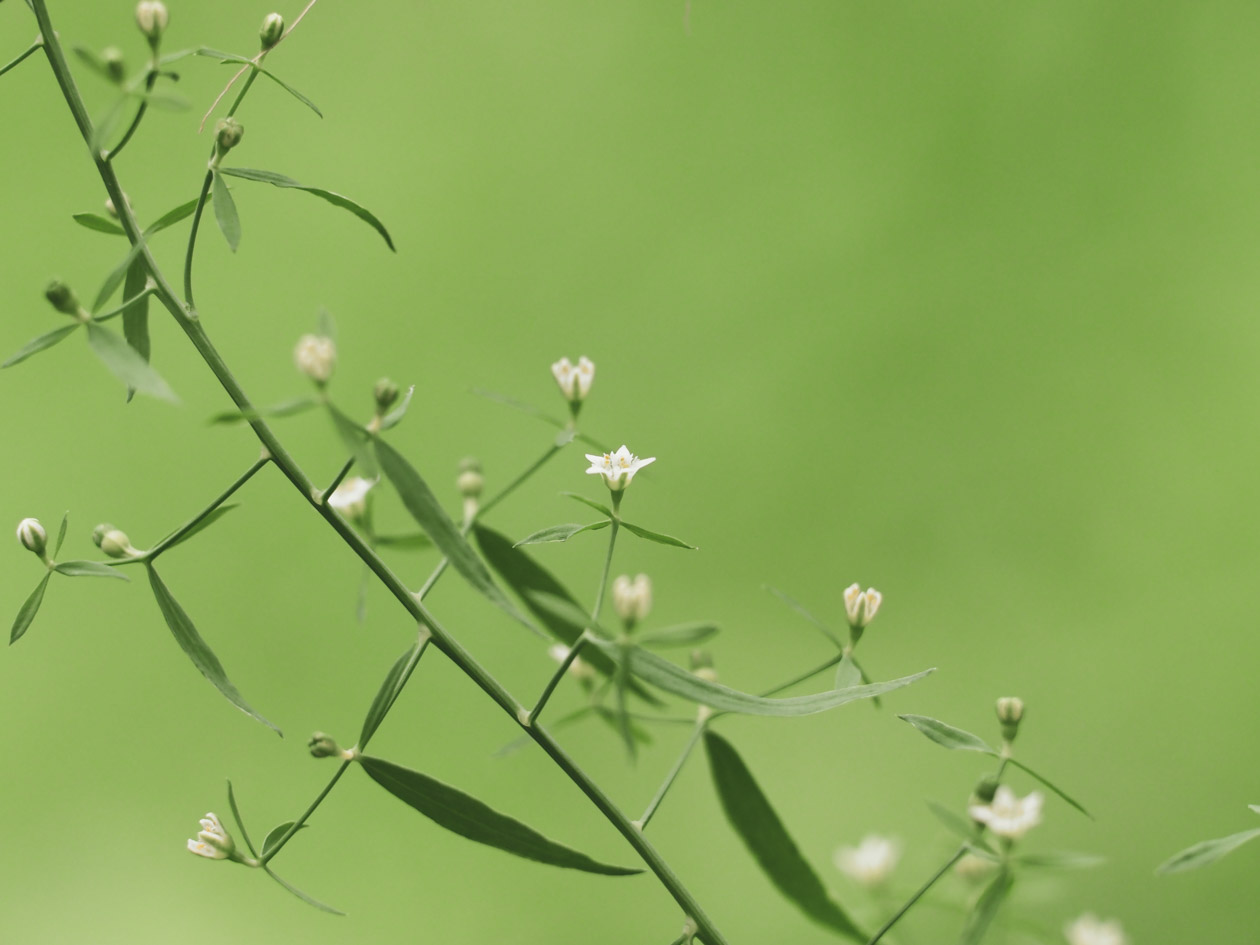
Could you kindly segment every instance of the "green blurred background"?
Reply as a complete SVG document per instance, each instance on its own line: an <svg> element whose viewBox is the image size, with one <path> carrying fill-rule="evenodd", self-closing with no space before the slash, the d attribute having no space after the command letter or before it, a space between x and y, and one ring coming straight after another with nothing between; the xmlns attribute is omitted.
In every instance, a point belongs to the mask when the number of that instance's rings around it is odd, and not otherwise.
<svg viewBox="0 0 1260 945"><path fill-rule="evenodd" d="M626 500L635 520L699 544L696 554L626 540L615 567L656 578L656 625L712 617L726 629L715 650L725 681L762 688L828 656L826 641L761 588L772 583L840 624L842 587L855 580L881 588L886 606L861 647L877 677L940 669L875 712L865 703L803 720L730 719L722 723L828 884L867 921L885 914L952 849L924 799L960 806L982 768L977 757L940 751L894 717L922 712L996 738L992 700L1018 693L1029 705L1020 753L1097 812L1093 823L1052 799L1027 848L1098 851L1110 862L1094 873L1038 877L1016 887L1011 915L1048 933L1085 908L1122 918L1135 942L1247 941L1256 927L1254 848L1201 873L1155 879L1153 867L1190 842L1255 826L1257 711L1255 433L1260 281L1253 259L1259 199L1255 4L717 3L654 3L324 3L269 65L324 108L323 122L268 83L249 96L236 164L274 170L357 197L387 221L398 255L355 219L300 193L237 182L245 239L234 257L209 223L199 246L198 299L207 328L257 403L304 393L290 350L324 305L339 319L341 360L334 390L342 405L364 414L377 376L416 384L415 406L393 438L452 503L457 460L479 455L493 490L546 448L548 428L468 392L487 387L560 411L548 363L586 353L599 365L583 424L593 435L660 459ZM607 879L541 867L445 834L353 771L276 865L292 881L350 914L326 917L254 874L190 857L182 848L205 809L226 813L224 778L232 777L255 836L300 812L330 772L303 747L314 728L351 741L369 699L412 628L375 587L365 626L353 620L360 565L270 470L244 491L245 507L165 562L164 575L247 697L290 735L284 741L231 708L191 669L141 584L57 580L29 635L0 658L4 851L0 858L0 940L45 943L362 942L663 943L674 937L681 917L651 878ZM154 359L184 403L122 402L121 389L77 339L0 375L4 521L72 513L67 556L92 556L91 526L110 519L144 547L202 506L257 455L249 431L205 425L228 402L172 323L157 316ZM36 57L2 79L0 351L56 325L40 291L56 275L91 297L122 245L70 222L105 197L45 63ZM456 783L558 838L620 863L632 854L537 750L492 759L515 728L438 654L430 654L374 745L378 753ZM775 894L725 824L698 755L653 824L652 834L734 943L832 941ZM118 168L143 220L195 195L208 147L196 124L230 71L200 58L181 65L189 112L152 114ZM431 597L433 609L519 695L537 693L551 669L542 646L450 578ZM562 739L632 814L643 808L686 734L666 727L632 771L604 728L586 726ZM512 536L583 515L560 491L600 492L576 450L563 454L491 521ZM266 3L172 4L168 50L199 44L251 54ZM833 848L873 830L901 837L907 849L886 902L869 900L830 865ZM52 3L63 39L143 57L129 1ZM332 477L340 451L326 420L311 414L278 425L316 479ZM594 588L603 539L587 535L537 556L586 594ZM15 613L40 570L12 539L3 553L0 606ZM918 910L900 942L951 942L962 920L943 906ZM14 1L0 8L0 60L20 52L36 30L28 9ZM163 265L178 274L184 227L157 243ZM80 83L98 115L110 102L108 87L81 69ZM418 585L434 556L414 554L396 562ZM934 900L961 904L970 890L951 878ZM992 941L1027 942L1020 928L999 924ZM402 527L401 507L385 495L380 515Z"/></svg>

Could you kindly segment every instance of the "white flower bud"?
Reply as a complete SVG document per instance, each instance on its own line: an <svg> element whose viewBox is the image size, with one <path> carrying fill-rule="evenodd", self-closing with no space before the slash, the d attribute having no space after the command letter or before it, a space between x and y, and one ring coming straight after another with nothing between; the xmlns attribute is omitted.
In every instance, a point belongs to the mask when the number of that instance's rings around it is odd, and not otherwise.
<svg viewBox="0 0 1260 945"><path fill-rule="evenodd" d="M141 31L149 41L151 45L156 46L167 27L169 20L168 10L163 3L156 0L143 0L136 5L135 13L136 21Z"/></svg>
<svg viewBox="0 0 1260 945"><path fill-rule="evenodd" d="M101 523L93 531L93 541L102 552L111 558L125 558L136 554L136 550L132 546L127 535L110 524Z"/></svg>
<svg viewBox="0 0 1260 945"><path fill-rule="evenodd" d="M575 657L568 667L567 672L579 681L586 682L593 680L596 675L594 668L579 657ZM570 648L562 644L556 644L549 648L549 655L557 662L563 664L571 652Z"/></svg>
<svg viewBox="0 0 1260 945"><path fill-rule="evenodd" d="M262 22L259 34L260 43L263 50L269 50L277 44L284 34L285 24L283 16L276 11L267 15Z"/></svg>
<svg viewBox="0 0 1260 945"><path fill-rule="evenodd" d="M581 356L576 366L565 356L551 366L552 373L565 397L573 404L580 403L588 396L593 380L596 365L585 356Z"/></svg>
<svg viewBox="0 0 1260 945"><path fill-rule="evenodd" d="M47 543L47 534L41 523L36 518L26 518L19 523L16 533L21 544L31 552L42 557L45 551Z"/></svg>
<svg viewBox="0 0 1260 945"><path fill-rule="evenodd" d="M620 492L628 486L636 473L645 466L655 462L655 457L641 459L630 452L624 444L616 452L599 455L584 454L591 465L587 470L587 474L598 474L603 477L609 489L614 492Z"/></svg>
<svg viewBox="0 0 1260 945"><path fill-rule="evenodd" d="M1064 933L1069 945L1127 945L1127 940L1120 922L1116 920L1102 921L1092 914L1086 913L1064 928Z"/></svg>
<svg viewBox="0 0 1260 945"><path fill-rule="evenodd" d="M187 849L194 854L211 859L225 859L233 857L235 850L234 840L225 829L215 814L208 813L200 820L201 830L195 839L187 840Z"/></svg>
<svg viewBox="0 0 1260 945"><path fill-rule="evenodd" d="M459 474L456 481L457 487L464 499L474 499L479 498L484 488L484 479L480 463L474 458L469 457L461 461L459 465Z"/></svg>
<svg viewBox="0 0 1260 945"><path fill-rule="evenodd" d="M295 362L299 370L320 385L326 384L331 377L336 363L336 349L332 340L324 336L306 334L299 340L294 353Z"/></svg>
<svg viewBox="0 0 1260 945"><path fill-rule="evenodd" d="M847 616L850 626L855 630L863 630L876 615L882 602L882 595L872 587L863 592L859 585L855 583L844 590L844 602Z"/></svg>
<svg viewBox="0 0 1260 945"><path fill-rule="evenodd" d="M1002 697L997 700L995 708L998 719L1004 725L1016 725L1021 721L1024 710L1024 702L1017 697Z"/></svg>
<svg viewBox="0 0 1260 945"><path fill-rule="evenodd" d="M366 511L366 502L368 494L375 484L377 480L369 480L359 477L350 477L342 482L327 499L327 504L338 511L347 518L354 520L362 518Z"/></svg>
<svg viewBox="0 0 1260 945"><path fill-rule="evenodd" d="M630 626L646 617L650 611L652 603L652 589L650 579L643 573L632 579L627 575L618 576L613 582L613 598L616 611L623 622Z"/></svg>
<svg viewBox="0 0 1260 945"><path fill-rule="evenodd" d="M834 861L837 868L861 885L870 888L878 887L887 879L899 859L900 853L899 845L893 840L877 835L867 835L857 847L841 847L835 851Z"/></svg>

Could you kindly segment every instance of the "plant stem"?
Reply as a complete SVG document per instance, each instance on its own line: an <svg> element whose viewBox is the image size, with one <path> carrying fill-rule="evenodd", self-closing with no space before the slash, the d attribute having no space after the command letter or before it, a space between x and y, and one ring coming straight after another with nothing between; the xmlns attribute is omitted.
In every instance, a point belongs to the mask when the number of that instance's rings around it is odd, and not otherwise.
<svg viewBox="0 0 1260 945"><path fill-rule="evenodd" d="M99 323L113 318L121 314L132 305L155 292L154 288L147 288L131 298L126 300L118 307L100 315L96 315L92 316L92 320Z"/></svg>
<svg viewBox="0 0 1260 945"><path fill-rule="evenodd" d="M655 813L674 783L707 726L707 721L698 721L693 732L673 766L638 822L641 830L645 830Z"/></svg>
<svg viewBox="0 0 1260 945"><path fill-rule="evenodd" d="M214 170L208 169L199 194L194 212L186 250L184 270L184 295L186 303L189 309L195 311L195 305L192 288L192 276L195 245L201 219L213 180Z"/></svg>
<svg viewBox="0 0 1260 945"><path fill-rule="evenodd" d="M268 862L276 856L293 835L304 825L306 821L320 805L353 762L347 759L343 761L325 787L283 836L264 854L260 858L260 864L265 866Z"/></svg>
<svg viewBox="0 0 1260 945"><path fill-rule="evenodd" d="M14 68L30 56L37 52L43 45L42 40L37 40L26 50L14 59L2 67L0 67L0 77L9 71Z"/></svg>
<svg viewBox="0 0 1260 945"><path fill-rule="evenodd" d="M947 871L968 852L968 844L963 844L945 864L917 891L910 898L873 936L866 945L876 945L882 938L915 904L919 899L929 891L931 887L945 875Z"/></svg>
<svg viewBox="0 0 1260 945"><path fill-rule="evenodd" d="M492 508L499 503L529 478L563 448L553 444L541 457L532 464L507 486L480 507L474 519L479 519Z"/></svg>
<svg viewBox="0 0 1260 945"><path fill-rule="evenodd" d="M587 639L585 630L569 649L564 659L549 681L529 715L531 725L535 722L558 684L578 656Z"/></svg>
<svg viewBox="0 0 1260 945"><path fill-rule="evenodd" d="M144 557L150 564L167 548L178 541L184 535L194 528L207 516L219 507L256 474L271 460L265 456L260 458L253 464L230 486L220 495L191 519L155 545Z"/></svg>
<svg viewBox="0 0 1260 945"><path fill-rule="evenodd" d="M605 596L616 540L620 525L620 517L614 516L611 526L608 547L597 596L592 612L592 621L598 621Z"/></svg>
<svg viewBox="0 0 1260 945"><path fill-rule="evenodd" d="M770 697L809 679L837 665L843 658L843 654L837 653L836 655L813 669L797 676L762 693L761 697Z"/></svg>
<svg viewBox="0 0 1260 945"><path fill-rule="evenodd" d="M237 408L251 419L249 424L278 467L298 492L373 572L413 618L432 633L432 642L475 684L515 722L522 706L437 620L357 532L330 509L314 502L310 479L261 417L206 333L192 306L185 307L157 264L142 236L142 231L123 194L122 188L112 166L98 153L92 153L93 163L119 213L119 220L131 244L141 246L139 254L156 283L156 293ZM529 726L527 733L638 853L686 915L691 916L707 945L728 944L691 892L656 849L592 779L541 726ZM92 125L48 15L46 0L30 0L40 27L48 60L84 142L92 142Z"/></svg>
<svg viewBox="0 0 1260 945"><path fill-rule="evenodd" d="M104 160L111 161L115 159L136 132L148 108L148 99L146 94L137 110L137 112L128 128L118 143L104 156ZM156 54L154 61L151 65L145 79L145 93L151 92L158 76Z"/></svg>
<svg viewBox="0 0 1260 945"><path fill-rule="evenodd" d="M326 502L327 498L332 494L345 478L353 466L355 461L355 457L350 457L345 463L328 487L321 492L322 500Z"/></svg>

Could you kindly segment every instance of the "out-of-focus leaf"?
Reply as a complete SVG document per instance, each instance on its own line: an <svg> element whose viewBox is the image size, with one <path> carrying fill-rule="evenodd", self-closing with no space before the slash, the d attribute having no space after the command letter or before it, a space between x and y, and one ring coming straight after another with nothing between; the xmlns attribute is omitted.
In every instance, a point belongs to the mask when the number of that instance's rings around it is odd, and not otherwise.
<svg viewBox="0 0 1260 945"><path fill-rule="evenodd" d="M592 446L601 452L608 452L607 446L599 441L583 433L575 433L567 429L567 423L527 403L499 393L478 388L472 388L471 393L489 400L509 406L560 430L555 442L557 446L566 445L575 438Z"/></svg>
<svg viewBox="0 0 1260 945"><path fill-rule="evenodd" d="M957 750L975 751L990 755L996 756L997 752L980 738L975 735L938 720L924 716L906 714L897 716L910 724L932 741L948 749Z"/></svg>
<svg viewBox="0 0 1260 945"><path fill-rule="evenodd" d="M167 624L180 646L196 667L226 698L242 711L281 734L277 727L249 706L228 678L222 665L197 630L191 619L173 596L153 567L146 565L151 586L159 608Z"/></svg>
<svg viewBox="0 0 1260 945"><path fill-rule="evenodd" d="M835 678L835 688L846 688L861 684L862 674L853 660L851 655L845 654L838 666Z"/></svg>
<svg viewBox="0 0 1260 945"><path fill-rule="evenodd" d="M310 905L322 911L335 915L344 915L345 913L312 897L277 875L269 866L263 866L264 872L290 893Z"/></svg>
<svg viewBox="0 0 1260 945"><path fill-rule="evenodd" d="M516 547L542 543L553 543L564 542L582 532L598 530L609 527L612 522L606 520L584 525L575 523L551 526L535 532L517 542Z"/></svg>
<svg viewBox="0 0 1260 945"><path fill-rule="evenodd" d="M368 444L369 435L365 429L329 402L327 406L335 429L347 450L354 458L364 475L370 478L375 478L377 473L377 463Z"/></svg>
<svg viewBox="0 0 1260 945"><path fill-rule="evenodd" d="M58 573L72 577L85 576L115 578L128 581L126 575L109 565L83 560L74 560L57 563L54 568Z"/></svg>
<svg viewBox="0 0 1260 945"><path fill-rule="evenodd" d="M620 713L605 706L591 706L587 707L613 729L624 741L627 732L637 745L650 745L653 741L651 734L642 726L636 723L627 711L623 719ZM557 722L549 726L553 731L556 727Z"/></svg>
<svg viewBox="0 0 1260 945"><path fill-rule="evenodd" d="M239 247L241 236L241 226L236 206L230 191L221 175L217 173L213 175L212 195L216 221L231 251L235 253Z"/></svg>
<svg viewBox="0 0 1260 945"><path fill-rule="evenodd" d="M550 840L518 821L494 810L482 802L453 787L421 773L371 756L363 756L359 760L368 775L388 791L439 825L468 839L546 864L606 875L634 875L642 870L602 864L579 852Z"/></svg>
<svg viewBox="0 0 1260 945"><path fill-rule="evenodd" d="M958 945L977 945L983 938L1001 906L1009 894L1014 879L1013 875L1008 869L1002 868L982 894L970 914Z"/></svg>
<svg viewBox="0 0 1260 945"><path fill-rule="evenodd" d="M10 646L23 636L33 621L42 603L47 586L51 577L51 572L46 572L33 591L28 597L19 610L11 629Z"/></svg>
<svg viewBox="0 0 1260 945"><path fill-rule="evenodd" d="M129 387L139 392L177 403L178 398L159 374L124 340L107 329L89 322L87 328L89 345L97 356L113 374Z"/></svg>
<svg viewBox="0 0 1260 945"><path fill-rule="evenodd" d="M234 410L222 412L211 417L208 422L212 424L229 424L254 420L266 417L285 417L295 415L316 406L319 402L316 398L306 396L266 407L256 408L249 411Z"/></svg>
<svg viewBox="0 0 1260 945"><path fill-rule="evenodd" d="M691 646L708 640L719 632L719 627L714 624L706 622L696 622L666 628L638 636L639 645L654 647Z"/></svg>
<svg viewBox="0 0 1260 945"><path fill-rule="evenodd" d="M105 305L123 283L132 264L140 256L146 242L142 239L132 245L123 260L112 269L102 284L90 310L94 313L100 312Z"/></svg>
<svg viewBox="0 0 1260 945"><path fill-rule="evenodd" d="M278 187L302 190L347 210L367 223L381 235L391 250L395 250L392 239L382 222L372 213L357 203L342 195L320 188L303 185L289 177L272 172L243 168L222 168L220 173L244 179L271 184Z"/></svg>
<svg viewBox="0 0 1260 945"><path fill-rule="evenodd" d="M622 521L621 526L639 537L658 543L690 550L698 550L696 546L692 546L678 538L648 530L626 521Z"/></svg>
<svg viewBox="0 0 1260 945"><path fill-rule="evenodd" d="M929 801L927 805L929 809L945 827L960 838L969 842L978 842L974 840L976 832L974 825L971 821L935 802Z"/></svg>
<svg viewBox="0 0 1260 945"><path fill-rule="evenodd" d="M74 221L87 229L112 235L125 235L123 228L115 221L95 213L84 212L73 214Z"/></svg>
<svg viewBox="0 0 1260 945"><path fill-rule="evenodd" d="M400 403L391 411L382 418L381 426L381 430L388 430L398 425L405 416L414 394L415 389L415 385L409 386Z"/></svg>
<svg viewBox="0 0 1260 945"><path fill-rule="evenodd" d="M144 259L137 257L128 268L123 291L124 299L135 299L123 311L123 331L125 340L146 363L150 361L151 346L148 323L149 309L149 295L143 293L147 285L147 271ZM128 388L128 402L132 397L136 389Z"/></svg>
<svg viewBox="0 0 1260 945"><path fill-rule="evenodd" d="M867 938L841 906L830 897L814 870L801 854L782 822L742 759L730 743L712 731L705 731L704 740L713 779L724 811L729 821L763 871L779 891L813 920L843 936L861 942Z"/></svg>
<svg viewBox="0 0 1260 945"><path fill-rule="evenodd" d="M54 558L59 554L64 542L67 533L69 512L66 510L60 523L52 554Z"/></svg>
<svg viewBox="0 0 1260 945"><path fill-rule="evenodd" d="M610 519L615 517L611 509L604 505L588 498L580 494L572 492L561 492L562 496L570 498L599 512Z"/></svg>
<svg viewBox="0 0 1260 945"><path fill-rule="evenodd" d="M829 626L818 618L801 603L777 588L765 584L765 589L803 617L839 648L844 648L840 638Z"/></svg>
<svg viewBox="0 0 1260 945"><path fill-rule="evenodd" d="M1022 854L1013 857L1014 861L1024 867L1064 870L1091 869L1102 865L1107 861L1104 857L1098 855L1066 851L1044 853Z"/></svg>
<svg viewBox="0 0 1260 945"><path fill-rule="evenodd" d="M1157 874L1169 874L1183 872L1203 867L1214 863L1244 844L1260 836L1260 829L1253 829L1224 837L1200 842L1181 851L1157 868Z"/></svg>
<svg viewBox="0 0 1260 945"><path fill-rule="evenodd" d="M29 342L1 364L0 368L7 368L15 365L37 353L58 344L80 327L79 322L50 331L39 336Z"/></svg>
<svg viewBox="0 0 1260 945"><path fill-rule="evenodd" d="M629 758L633 763L637 754L636 744L629 715L627 700L630 680L629 659L623 659L618 661L613 681L615 693L616 708L614 713L615 721L615 726L626 748Z"/></svg>

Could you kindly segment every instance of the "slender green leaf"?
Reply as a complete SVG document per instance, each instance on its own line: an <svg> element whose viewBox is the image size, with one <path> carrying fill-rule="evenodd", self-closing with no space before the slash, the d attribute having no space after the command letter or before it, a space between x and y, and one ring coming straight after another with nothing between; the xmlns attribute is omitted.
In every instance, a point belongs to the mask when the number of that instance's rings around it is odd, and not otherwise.
<svg viewBox="0 0 1260 945"><path fill-rule="evenodd" d="M719 710L733 713L780 717L794 717L819 713L858 700L868 698L910 685L934 671L930 669L913 675L890 681L794 697L768 698L757 696L704 680L656 655L637 647L631 647L625 652L633 674L643 680L691 701L707 705ZM589 636L590 643L616 661L621 655L617 643Z"/></svg>
<svg viewBox="0 0 1260 945"><path fill-rule="evenodd" d="M213 177L212 194L216 221L231 251L235 253L239 247L241 236L241 227L236 205L229 189L221 174L215 173Z"/></svg>
<svg viewBox="0 0 1260 945"><path fill-rule="evenodd" d="M471 393L489 400L509 406L561 430L555 441L557 446L564 446L575 438L592 446L601 452L608 452L607 445L583 433L575 433L571 436L566 435L574 432L567 429L567 423L529 404L499 393L473 387Z"/></svg>
<svg viewBox="0 0 1260 945"><path fill-rule="evenodd" d="M220 505L205 516L194 526L178 538L168 544L164 544L167 538L158 544L163 544L164 549L168 550L191 539L212 525L229 512L238 507L239 503Z"/></svg>
<svg viewBox="0 0 1260 945"><path fill-rule="evenodd" d="M381 430L388 430L398 425L405 416L412 400L415 389L415 385L409 386L400 403L391 411L382 418L381 426Z"/></svg>
<svg viewBox="0 0 1260 945"><path fill-rule="evenodd" d="M92 70L112 84L120 84L121 80L112 73L102 58L93 51L77 44L73 50L80 60Z"/></svg>
<svg viewBox="0 0 1260 945"><path fill-rule="evenodd" d="M653 647L692 646L708 640L719 632L719 626L706 622L696 622L666 628L639 636L638 641L640 645Z"/></svg>
<svg viewBox="0 0 1260 945"><path fill-rule="evenodd" d="M610 519L615 517L611 509L604 505L588 498L580 494L572 492L561 492L562 496L570 498L599 512Z"/></svg>
<svg viewBox="0 0 1260 945"><path fill-rule="evenodd" d="M579 852L550 840L518 821L494 810L480 801L450 786L419 772L370 756L358 759L368 775L388 791L439 825L468 839L546 864L606 875L634 875L642 870L608 865L596 861Z"/></svg>
<svg viewBox="0 0 1260 945"><path fill-rule="evenodd" d="M226 698L242 711L281 734L277 727L249 706L228 678L221 663L198 632L191 619L173 596L153 567L146 565L150 582L156 601L169 628L180 646L196 667Z"/></svg>
<svg viewBox="0 0 1260 945"><path fill-rule="evenodd" d="M124 229L115 221L95 213L82 212L73 215L74 221L87 229L112 235L125 235Z"/></svg>
<svg viewBox="0 0 1260 945"><path fill-rule="evenodd" d="M1081 804L1046 778L1017 759L1011 758L1008 762L1033 777L1071 806L1090 819L1094 819L1092 814Z"/></svg>
<svg viewBox="0 0 1260 945"><path fill-rule="evenodd" d="M150 236L159 232L192 215L196 208L198 201L194 199L179 205L156 220L145 231L145 235Z"/></svg>
<svg viewBox="0 0 1260 945"><path fill-rule="evenodd" d="M418 472L389 444L378 438L374 440L376 456L386 477L391 481L411 515L469 584L510 615L531 629L535 629L494 583L491 576Z"/></svg>
<svg viewBox="0 0 1260 945"><path fill-rule="evenodd" d="M46 572L33 591L20 608L11 629L10 646L23 636L33 621L42 603L52 572Z"/></svg>
<svg viewBox="0 0 1260 945"><path fill-rule="evenodd" d="M1001 906L1007 897L1013 884L1014 876L1008 869L1002 868L981 895L969 916L958 945L977 945L983 938Z"/></svg>
<svg viewBox="0 0 1260 945"><path fill-rule="evenodd" d="M151 346L148 323L149 309L149 296L144 293L148 279L147 270L144 259L137 257L128 268L123 291L124 299L135 299L123 311L123 331L125 340L146 363L150 361ZM135 388L128 388L128 401L134 394Z"/></svg>
<svg viewBox="0 0 1260 945"><path fill-rule="evenodd" d="M265 856L270 852L271 848L283 838L294 825L295 821L288 821L275 827L268 833L263 842L260 855ZM304 824L299 829L304 829L310 825Z"/></svg>
<svg viewBox="0 0 1260 945"><path fill-rule="evenodd" d="M271 184L278 187L302 190L347 210L374 228L384 239L391 250L395 249L392 239L382 222L364 207L342 195L320 188L303 185L289 177L272 172L242 168L223 168L220 173L244 179Z"/></svg>
<svg viewBox="0 0 1260 945"><path fill-rule="evenodd" d="M948 749L974 751L996 756L997 752L979 737L963 730L929 717L906 714L898 717L910 724L932 741Z"/></svg>
<svg viewBox="0 0 1260 945"><path fill-rule="evenodd" d="M712 776L726 817L758 864L778 890L814 921L846 937L862 942L867 938L841 906L830 897L814 870L802 855L766 796L733 746L713 731L705 731L704 739Z"/></svg>
<svg viewBox="0 0 1260 945"><path fill-rule="evenodd" d="M59 343L79 328L79 322L50 331L39 336L29 342L1 364L0 368L7 368L15 365L35 354Z"/></svg>
<svg viewBox="0 0 1260 945"><path fill-rule="evenodd" d="M1260 829L1253 829L1224 837L1200 842L1181 851L1157 868L1157 874L1172 874L1200 868L1214 863L1244 844L1260 836Z"/></svg>
<svg viewBox="0 0 1260 945"><path fill-rule="evenodd" d="M1064 870L1091 869L1102 865L1107 861L1104 857L1098 855L1066 851L1056 851L1052 852L1017 855L1013 858L1015 862L1025 867Z"/></svg>
<svg viewBox="0 0 1260 945"><path fill-rule="evenodd" d="M374 546L382 548L394 548L400 550L415 550L431 548L433 544L432 540L424 533L414 533L412 534L390 535L380 535L373 538Z"/></svg>
<svg viewBox="0 0 1260 945"><path fill-rule="evenodd" d="M114 578L129 581L126 575L109 565L85 560L74 560L57 563L53 569L61 574L71 577L85 576Z"/></svg>
<svg viewBox="0 0 1260 945"><path fill-rule="evenodd" d="M93 303L91 310L94 314L100 312L105 305L123 283L132 264L141 254L146 242L142 239L131 245L126 255L106 277Z"/></svg>
<svg viewBox="0 0 1260 945"><path fill-rule="evenodd" d="M55 542L53 552L54 559L60 552L67 534L69 513L68 509L63 515Z"/></svg>
<svg viewBox="0 0 1260 945"><path fill-rule="evenodd" d="M366 429L342 412L333 403L328 403L327 407L335 429L347 450L354 458L356 463L366 477L375 478L377 474L377 465L371 449L368 444L370 437Z"/></svg>
<svg viewBox="0 0 1260 945"><path fill-rule="evenodd" d="M283 879L271 869L269 865L264 865L263 869L269 876L290 893L310 905L325 912L335 915L345 915L345 913L312 897Z"/></svg>
<svg viewBox="0 0 1260 945"><path fill-rule="evenodd" d="M126 385L142 393L174 402L179 400L160 375L123 339L99 325L87 323L89 345L105 366Z"/></svg>
<svg viewBox="0 0 1260 945"><path fill-rule="evenodd" d="M417 654L417 649L423 645L420 641L407 649L395 662L377 692L365 718L358 741L359 749L365 747L374 734L400 694L403 678L408 665Z"/></svg>
<svg viewBox="0 0 1260 945"><path fill-rule="evenodd" d="M957 814L940 804L929 800L927 805L932 814L951 832L960 838L969 842L974 842L975 826L971 821Z"/></svg>
<svg viewBox="0 0 1260 945"><path fill-rule="evenodd" d="M217 59L226 64L238 63L248 65L274 82L313 111L322 118L323 114L317 106L307 97L283 81L270 71L257 64L254 60L204 47L196 51L196 55Z"/></svg>
<svg viewBox="0 0 1260 945"><path fill-rule="evenodd" d="M838 648L843 649L843 644L840 637L828 626L798 601L775 587L768 585L764 585L765 589L803 617L830 640Z"/></svg>
<svg viewBox="0 0 1260 945"><path fill-rule="evenodd" d="M604 706L589 707L598 717L612 728L624 742L627 735L638 745L650 745L653 741L651 734L642 726L636 723L630 713L626 712L624 716L619 712ZM549 725L549 729L554 731L556 724Z"/></svg>
<svg viewBox="0 0 1260 945"><path fill-rule="evenodd" d="M598 530L609 527L611 521L606 520L584 525L575 523L551 526L535 532L517 542L516 547L534 544L563 542L583 532Z"/></svg>
<svg viewBox="0 0 1260 945"><path fill-rule="evenodd" d="M252 842L240 812L231 780L226 780L227 788L229 807L236 825L244 843L252 856L257 857L258 853Z"/></svg>
<svg viewBox="0 0 1260 945"><path fill-rule="evenodd" d="M696 546L692 546L677 538L648 530L623 520L621 526L637 536L661 544L692 550L698 550Z"/></svg>
<svg viewBox="0 0 1260 945"><path fill-rule="evenodd" d="M303 412L317 405L319 400L312 397L306 396L277 404L247 411L237 410L227 411L214 415L208 422L212 424L229 424L260 419L266 417L287 417Z"/></svg>

